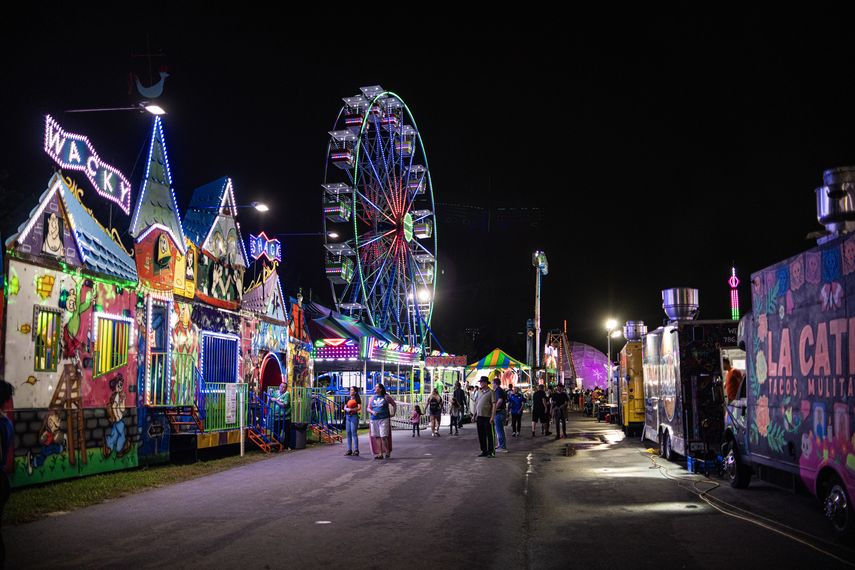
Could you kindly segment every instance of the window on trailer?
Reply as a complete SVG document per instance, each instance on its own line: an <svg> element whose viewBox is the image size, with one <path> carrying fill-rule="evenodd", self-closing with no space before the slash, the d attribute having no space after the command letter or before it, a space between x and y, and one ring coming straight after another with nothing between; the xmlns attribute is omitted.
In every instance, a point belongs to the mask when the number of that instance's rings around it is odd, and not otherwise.
<svg viewBox="0 0 855 570"><path fill-rule="evenodd" d="M131 328L130 319L117 319L106 316L96 315L96 348L94 361L94 377L103 375L126 365L128 361L128 353L130 341Z"/></svg>
<svg viewBox="0 0 855 570"><path fill-rule="evenodd" d="M53 372L57 370L60 348L60 311L36 306L34 310L34 322L33 327L35 342L34 371L49 371Z"/></svg>
<svg viewBox="0 0 855 570"><path fill-rule="evenodd" d="M211 382L217 383L224 382L234 383L237 379L238 337L203 333L203 352L202 373L205 384Z"/></svg>

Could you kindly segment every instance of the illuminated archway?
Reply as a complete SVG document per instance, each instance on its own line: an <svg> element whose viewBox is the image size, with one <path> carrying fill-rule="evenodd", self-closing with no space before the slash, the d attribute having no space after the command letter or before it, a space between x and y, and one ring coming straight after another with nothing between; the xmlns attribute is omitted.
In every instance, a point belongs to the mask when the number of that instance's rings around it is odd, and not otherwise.
<svg viewBox="0 0 855 570"><path fill-rule="evenodd" d="M285 368L282 364L281 360L275 352L268 352L262 361L260 373L260 385L262 392L266 392L269 387L279 388L278 387L285 376Z"/></svg>

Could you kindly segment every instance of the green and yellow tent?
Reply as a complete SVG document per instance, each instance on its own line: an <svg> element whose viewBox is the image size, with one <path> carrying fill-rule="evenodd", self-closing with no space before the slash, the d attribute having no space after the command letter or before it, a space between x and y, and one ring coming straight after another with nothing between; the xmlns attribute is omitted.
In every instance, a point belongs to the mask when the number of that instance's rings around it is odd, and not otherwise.
<svg viewBox="0 0 855 570"><path fill-rule="evenodd" d="M486 375L491 378L499 371L514 369L530 377L530 368L521 361L510 356L499 348L496 348L479 360L467 366L467 382L472 382L482 375Z"/></svg>

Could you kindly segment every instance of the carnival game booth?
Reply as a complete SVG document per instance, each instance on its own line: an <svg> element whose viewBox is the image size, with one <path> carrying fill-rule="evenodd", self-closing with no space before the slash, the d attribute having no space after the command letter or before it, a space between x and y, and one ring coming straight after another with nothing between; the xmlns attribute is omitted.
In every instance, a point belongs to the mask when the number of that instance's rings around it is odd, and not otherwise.
<svg viewBox="0 0 855 570"><path fill-rule="evenodd" d="M495 348L481 359L471 364L466 367L466 384L477 386L478 379L482 376L488 376L491 380L498 375L503 389L510 385L525 387L530 386L532 381L531 368L520 361L513 358L499 348Z"/></svg>
<svg viewBox="0 0 855 570"><path fill-rule="evenodd" d="M346 393L350 386L357 386L364 393L373 391L375 385L382 382L390 392L413 391L417 386L419 359L419 349L402 344L391 334L339 314L330 313L326 316L311 319L309 325L310 334L314 339L314 357L316 378L329 378L326 388L331 391Z"/></svg>

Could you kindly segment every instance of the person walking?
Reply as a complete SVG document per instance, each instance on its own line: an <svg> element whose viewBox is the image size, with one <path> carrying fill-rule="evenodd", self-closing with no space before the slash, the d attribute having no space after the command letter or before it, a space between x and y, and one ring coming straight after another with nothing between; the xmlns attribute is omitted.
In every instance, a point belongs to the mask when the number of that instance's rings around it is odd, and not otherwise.
<svg viewBox="0 0 855 570"><path fill-rule="evenodd" d="M6 467L14 440L14 429L10 418L4 414L3 409L14 394L14 387L9 383L0 378L0 520L2 522L3 512L10 495L10 482L6 471ZM2 537L2 529L0 529L0 568L5 568L6 553L5 544Z"/></svg>
<svg viewBox="0 0 855 570"><path fill-rule="evenodd" d="M451 425L455 430L455 434L459 433L459 429L462 428L464 414L467 404L467 396L465 391L463 390L459 381L455 382L455 388L452 394L452 416ZM455 403L457 408L457 414L454 413Z"/></svg>
<svg viewBox="0 0 855 570"><path fill-rule="evenodd" d="M503 453L508 453L505 432L505 421L507 410L507 393L501 388L500 379L497 375L493 380L493 389L495 393L496 405L496 410L494 418L494 425L497 438L497 442L496 451Z"/></svg>
<svg viewBox="0 0 855 570"><path fill-rule="evenodd" d="M346 456L354 455L359 457L358 431L360 414L362 410L361 400L357 386L351 386L349 397L344 409L345 415L347 442L347 448Z"/></svg>
<svg viewBox="0 0 855 570"><path fill-rule="evenodd" d="M432 437L440 437L439 429L441 421L441 416L443 409L443 404L442 399L437 389L434 386L427 402L427 408L431 427Z"/></svg>
<svg viewBox="0 0 855 570"><path fill-rule="evenodd" d="M521 433L521 422L524 405L526 401L525 397L521 392L520 388L517 386L512 393L509 393L508 397L512 428L512 437L518 437Z"/></svg>
<svg viewBox="0 0 855 570"><path fill-rule="evenodd" d="M535 392L532 397L532 436L536 437L536 429L539 423L541 427L541 435L545 435L545 422L549 420L546 411L546 398L545 389L543 384L539 384Z"/></svg>
<svg viewBox="0 0 855 570"><path fill-rule="evenodd" d="M371 448L375 460L390 458L392 449L391 422L390 418L395 415L396 404L393 398L387 394L384 384L377 383L375 387L375 394L370 400L368 409L370 417L369 426Z"/></svg>
<svg viewBox="0 0 855 570"><path fill-rule="evenodd" d="M556 431L555 440L561 439L563 432L563 437L567 438L566 429L566 416L569 403L569 396L565 393L563 384L559 383L556 387L551 397L551 403L552 413Z"/></svg>
<svg viewBox="0 0 855 570"><path fill-rule="evenodd" d="M488 377L482 376L479 380L480 387L477 395L476 404L476 424L479 442L481 450L479 457L495 457L494 444L493 429L492 425L494 421L496 410L495 393L490 389Z"/></svg>
<svg viewBox="0 0 855 570"><path fill-rule="evenodd" d="M420 423L423 413L419 405L415 405L410 420L412 427L412 437L420 436Z"/></svg>

